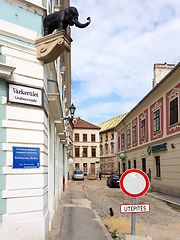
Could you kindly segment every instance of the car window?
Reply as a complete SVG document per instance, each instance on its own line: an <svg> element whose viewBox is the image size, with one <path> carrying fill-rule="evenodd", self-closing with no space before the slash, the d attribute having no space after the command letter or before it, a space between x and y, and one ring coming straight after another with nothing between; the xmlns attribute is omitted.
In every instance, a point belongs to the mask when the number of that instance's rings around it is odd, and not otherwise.
<svg viewBox="0 0 180 240"><path fill-rule="evenodd" d="M112 179L119 179L119 176L117 175L112 175Z"/></svg>
<svg viewBox="0 0 180 240"><path fill-rule="evenodd" d="M74 172L76 173L74 174L82 174L84 173L80 170L78 170Z"/></svg>

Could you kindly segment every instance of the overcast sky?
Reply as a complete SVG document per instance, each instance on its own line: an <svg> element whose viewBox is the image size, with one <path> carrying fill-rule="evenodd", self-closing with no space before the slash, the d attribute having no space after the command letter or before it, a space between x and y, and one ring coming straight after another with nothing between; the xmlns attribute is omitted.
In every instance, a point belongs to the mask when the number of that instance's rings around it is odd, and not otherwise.
<svg viewBox="0 0 180 240"><path fill-rule="evenodd" d="M71 6L75 6L79 12L79 21L83 23L86 22L87 17L91 16L91 24L86 28L82 30L72 25L71 32L73 41L71 45L72 83L72 101L76 107L75 117L80 117L87 121L97 125L129 111L152 89L153 69L155 63L164 63L164 62L176 64L180 61L180 0L80 0L71 0Z"/></svg>

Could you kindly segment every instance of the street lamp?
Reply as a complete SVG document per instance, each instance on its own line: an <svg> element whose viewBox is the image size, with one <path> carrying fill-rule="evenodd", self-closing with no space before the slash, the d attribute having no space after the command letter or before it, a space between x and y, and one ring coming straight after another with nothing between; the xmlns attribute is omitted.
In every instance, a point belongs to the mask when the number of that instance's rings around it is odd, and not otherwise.
<svg viewBox="0 0 180 240"><path fill-rule="evenodd" d="M72 117L73 119L74 115L76 108L73 103L72 103L70 107L69 107L71 119Z"/></svg>
<svg viewBox="0 0 180 240"><path fill-rule="evenodd" d="M73 119L76 107L75 107L73 103L72 103L70 107L69 108L70 112L70 116L66 117L68 118L62 118L65 120L69 119Z"/></svg>

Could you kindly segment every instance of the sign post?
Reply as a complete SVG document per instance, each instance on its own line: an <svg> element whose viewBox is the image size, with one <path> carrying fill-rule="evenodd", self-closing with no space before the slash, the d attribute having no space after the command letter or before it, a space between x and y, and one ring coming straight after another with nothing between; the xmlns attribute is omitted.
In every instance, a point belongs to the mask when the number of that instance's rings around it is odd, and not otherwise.
<svg viewBox="0 0 180 240"><path fill-rule="evenodd" d="M132 203L131 207L135 210L132 210L127 213L131 212L132 213L131 224L131 235L135 235L135 213L137 208L136 203L136 197L140 197L144 195L148 190L150 185L148 176L142 171L138 169L129 169L123 173L120 179L120 187L123 193L128 196L132 198ZM140 208L138 208L140 212L148 212L143 209L147 209L146 208L145 206L144 208L140 206ZM123 212L121 211L121 213L125 213L127 212ZM121 205L120 208L121 209Z"/></svg>
<svg viewBox="0 0 180 240"><path fill-rule="evenodd" d="M132 213L132 217L131 228L131 235L135 235L135 213ZM132 204L136 204L136 198L132 198Z"/></svg>

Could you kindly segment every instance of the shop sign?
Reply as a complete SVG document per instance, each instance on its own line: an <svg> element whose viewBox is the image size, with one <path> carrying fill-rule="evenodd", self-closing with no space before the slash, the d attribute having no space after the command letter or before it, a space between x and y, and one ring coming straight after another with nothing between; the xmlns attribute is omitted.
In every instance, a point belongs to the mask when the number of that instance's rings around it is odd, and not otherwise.
<svg viewBox="0 0 180 240"><path fill-rule="evenodd" d="M152 154L151 153L151 152L155 152L165 150L167 150L167 145L166 147L167 143L163 143L163 144L156 145L151 147L148 147L147 150L148 155Z"/></svg>
<svg viewBox="0 0 180 240"><path fill-rule="evenodd" d="M125 158L125 154L123 153L122 152L119 156L120 159L124 160Z"/></svg>
<svg viewBox="0 0 180 240"><path fill-rule="evenodd" d="M21 147L13 147L13 168L39 168L40 166L40 148Z"/></svg>

